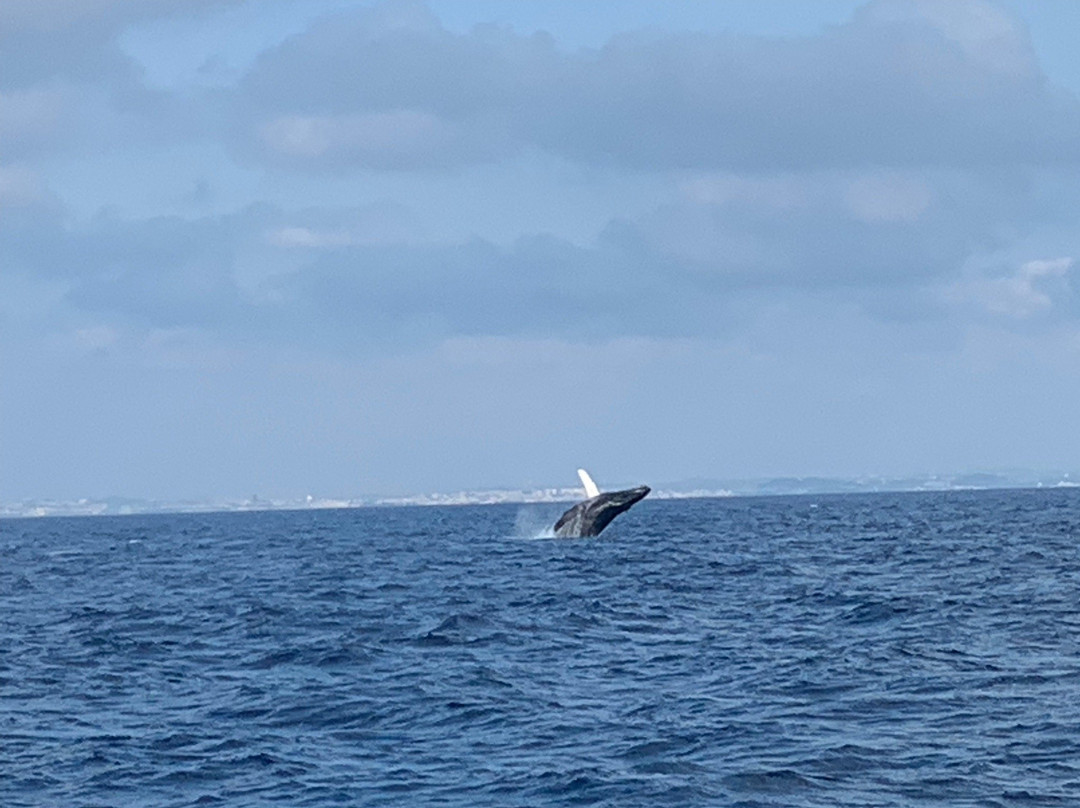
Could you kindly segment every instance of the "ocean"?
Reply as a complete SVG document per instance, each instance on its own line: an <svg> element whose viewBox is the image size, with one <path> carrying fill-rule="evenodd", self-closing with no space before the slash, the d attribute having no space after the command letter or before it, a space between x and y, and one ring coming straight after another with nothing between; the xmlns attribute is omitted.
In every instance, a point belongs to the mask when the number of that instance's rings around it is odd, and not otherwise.
<svg viewBox="0 0 1080 808"><path fill-rule="evenodd" d="M560 506L475 506L4 520L0 524L0 806L547 806L1080 806L1080 490L1061 489L643 501L596 539L545 539L535 526L554 522Z"/></svg>

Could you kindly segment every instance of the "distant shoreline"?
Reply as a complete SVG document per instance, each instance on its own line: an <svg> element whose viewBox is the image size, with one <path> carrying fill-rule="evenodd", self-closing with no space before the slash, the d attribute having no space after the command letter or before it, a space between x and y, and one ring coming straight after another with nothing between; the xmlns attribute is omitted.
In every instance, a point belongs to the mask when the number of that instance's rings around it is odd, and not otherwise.
<svg viewBox="0 0 1080 808"><path fill-rule="evenodd" d="M307 497L300 499L277 500L255 497L242 501L173 503L125 499L81 499L76 501L34 500L0 505L0 519L31 519L57 517L131 516L148 515L242 513L337 510L398 507L444 507L494 505L530 505L563 504L584 498L583 491L572 488L500 489L424 494L396 497L379 497L344 499ZM789 496L823 496L898 493L936 493L1012 490L1056 490L1080 487L1069 473L1052 480L985 480L982 485L964 479L975 475L959 475L953 478L935 477L919 480L897 480L891 486L886 478L869 481L814 478L784 478L738 481L727 487L685 489L674 487L655 488L649 499L658 500L780 497Z"/></svg>

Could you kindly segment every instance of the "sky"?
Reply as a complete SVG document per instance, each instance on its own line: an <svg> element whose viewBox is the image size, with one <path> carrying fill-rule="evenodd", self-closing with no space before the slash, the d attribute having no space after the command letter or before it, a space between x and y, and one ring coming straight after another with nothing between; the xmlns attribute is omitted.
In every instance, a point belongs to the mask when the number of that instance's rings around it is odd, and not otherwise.
<svg viewBox="0 0 1080 808"><path fill-rule="evenodd" d="M579 464L604 484L780 476L862 476L1080 467L1080 85L1080 3L961 0L646 2L258 0L4 0L0 5L0 500L122 496L159 499L386 495L496 487L574 485Z"/></svg>

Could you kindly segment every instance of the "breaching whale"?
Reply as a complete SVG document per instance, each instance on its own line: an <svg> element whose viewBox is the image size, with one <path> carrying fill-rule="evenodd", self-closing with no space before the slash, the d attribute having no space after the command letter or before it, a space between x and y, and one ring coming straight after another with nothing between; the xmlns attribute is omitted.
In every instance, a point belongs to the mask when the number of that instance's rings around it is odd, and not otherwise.
<svg viewBox="0 0 1080 808"><path fill-rule="evenodd" d="M578 473L588 498L566 511L555 524L554 529L556 537L565 538L590 537L599 535L613 519L645 497L651 490L647 485L625 490L606 493L601 493L595 483L584 469L578 469Z"/></svg>

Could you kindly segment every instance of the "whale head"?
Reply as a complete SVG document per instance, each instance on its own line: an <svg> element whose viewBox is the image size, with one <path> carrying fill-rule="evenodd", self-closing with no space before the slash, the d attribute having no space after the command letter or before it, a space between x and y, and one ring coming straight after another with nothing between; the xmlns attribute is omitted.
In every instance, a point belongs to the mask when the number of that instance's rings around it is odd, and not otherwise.
<svg viewBox="0 0 1080 808"><path fill-rule="evenodd" d="M600 505L605 509L616 509L615 515L622 513L648 495L652 491L649 486L643 485L634 488L602 494L592 499L605 500Z"/></svg>

